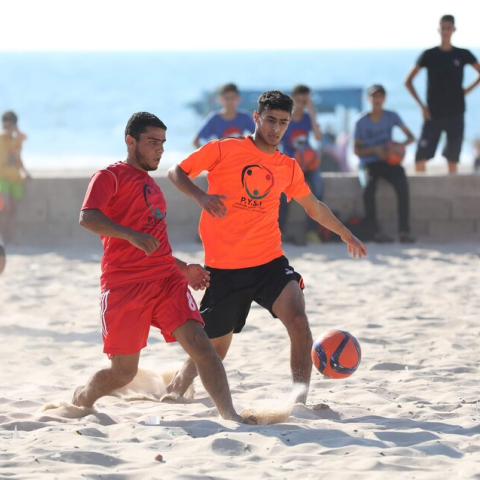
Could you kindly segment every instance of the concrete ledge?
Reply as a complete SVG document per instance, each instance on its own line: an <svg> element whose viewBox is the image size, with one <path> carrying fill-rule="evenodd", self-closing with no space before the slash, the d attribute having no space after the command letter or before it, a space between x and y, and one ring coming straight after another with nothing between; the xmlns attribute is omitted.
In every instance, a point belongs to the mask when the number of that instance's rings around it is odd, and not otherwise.
<svg viewBox="0 0 480 480"><path fill-rule="evenodd" d="M433 240L453 239L462 240L480 238L480 175L441 176L427 175L409 176L412 230L417 237ZM20 205L17 222L16 240L19 244L51 246L99 242L98 237L78 226L79 211L89 180L88 176L57 178L37 176L25 186L25 197ZM182 194L162 175L156 175L156 179L163 191L168 204L167 222L172 243L182 240L189 241L196 239L200 209L195 203ZM325 193L324 201L344 221L352 215L363 216L362 192L356 175L326 173L324 177ZM393 188L385 182L380 182L377 194L379 218L385 231L392 234L396 233L397 206ZM288 228L290 233L300 240L304 236L306 213L294 201L289 211ZM195 181L202 189L207 187L206 177L200 177Z"/></svg>

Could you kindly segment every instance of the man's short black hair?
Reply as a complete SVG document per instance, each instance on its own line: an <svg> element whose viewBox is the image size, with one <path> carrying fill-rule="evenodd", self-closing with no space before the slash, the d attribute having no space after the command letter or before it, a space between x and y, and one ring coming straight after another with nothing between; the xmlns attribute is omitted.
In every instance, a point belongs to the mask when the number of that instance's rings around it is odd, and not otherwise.
<svg viewBox="0 0 480 480"><path fill-rule="evenodd" d="M218 91L219 95L222 96L228 93L234 93L238 95L239 95L239 91L237 85L233 83L228 83L221 86Z"/></svg>
<svg viewBox="0 0 480 480"><path fill-rule="evenodd" d="M440 23L445 22L451 22L454 26L455 24L455 20L453 15L443 15L440 20Z"/></svg>
<svg viewBox="0 0 480 480"><path fill-rule="evenodd" d="M140 135L146 131L149 126L156 127L167 130L166 126L159 118L152 114L147 112L137 112L132 115L128 121L125 130L125 136L130 135L138 141L140 137Z"/></svg>
<svg viewBox="0 0 480 480"><path fill-rule="evenodd" d="M291 97L284 93L278 90L263 92L258 99L257 112L260 115L265 109L277 110L281 110L287 112L291 115L293 110L293 101Z"/></svg>
<svg viewBox="0 0 480 480"><path fill-rule="evenodd" d="M298 84L300 85L297 85L292 89L291 94L292 96L299 95L309 94L311 93L311 89L307 86L302 84Z"/></svg>
<svg viewBox="0 0 480 480"><path fill-rule="evenodd" d="M12 125L17 125L18 120L18 116L12 111L7 111L2 114L2 122L8 122L14 124Z"/></svg>

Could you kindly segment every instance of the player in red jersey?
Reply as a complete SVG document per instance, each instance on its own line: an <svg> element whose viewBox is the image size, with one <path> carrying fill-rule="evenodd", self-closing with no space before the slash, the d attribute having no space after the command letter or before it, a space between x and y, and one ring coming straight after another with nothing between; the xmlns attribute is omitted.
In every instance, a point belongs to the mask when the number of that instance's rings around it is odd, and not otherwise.
<svg viewBox="0 0 480 480"><path fill-rule="evenodd" d="M116 163L96 173L91 179L80 214L80 225L101 236L104 249L101 279L101 313L104 350L111 360L111 366L96 372L85 385L76 389L73 400L74 405L91 407L97 399L130 383L137 373L141 349L145 347L151 324L159 329L167 342L177 341L195 362L203 383L223 418L244 422L234 409L223 365L203 329L203 323L194 300L189 291L188 283L195 289L208 287L209 272L199 265L185 263L173 257L167 234L166 216L167 212L165 199L159 187L148 173L157 169L163 153L167 127L155 116L145 111L132 115L126 126L125 137L128 153L126 161ZM246 422L251 423L256 420L250 417Z"/></svg>
<svg viewBox="0 0 480 480"><path fill-rule="evenodd" d="M302 278L289 263L282 249L278 218L280 193L285 193L289 201L292 197L302 206L311 218L340 236L354 257L367 255L365 246L336 218L325 204L317 200L306 183L301 169L297 162L277 149L290 122L294 102L289 96L279 91L269 91L260 96L254 118L256 126L253 136L215 140L209 142L169 170L168 177L180 190L199 204L203 209L199 229L205 252L205 261L211 277L210 284L202 300L200 309L205 323L205 329L221 359L225 358L234 334L242 331L253 300L285 324L291 343L291 369L294 382L309 385L312 366L310 353L313 341L305 311ZM184 394L196 374L195 364L189 359L167 389L175 394ZM189 179L207 170L208 192L204 192ZM306 390L297 400L305 403L307 396Z"/></svg>

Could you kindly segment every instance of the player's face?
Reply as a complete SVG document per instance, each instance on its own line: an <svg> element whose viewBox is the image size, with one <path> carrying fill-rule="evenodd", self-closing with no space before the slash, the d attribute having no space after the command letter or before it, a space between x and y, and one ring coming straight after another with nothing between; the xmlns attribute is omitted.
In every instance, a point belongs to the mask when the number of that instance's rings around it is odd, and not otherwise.
<svg viewBox="0 0 480 480"><path fill-rule="evenodd" d="M442 40L449 40L456 29L453 23L449 21L444 21L440 23L439 30Z"/></svg>
<svg viewBox="0 0 480 480"><path fill-rule="evenodd" d="M386 98L385 96L386 95L381 92L376 92L372 95L370 95L369 99L374 109L380 109L382 108Z"/></svg>
<svg viewBox="0 0 480 480"><path fill-rule="evenodd" d="M254 115L254 120L256 124L256 132L260 137L262 141L268 145L276 147L280 142L290 122L290 115L288 112L281 110L277 110L265 109L260 115L255 110Z"/></svg>
<svg viewBox="0 0 480 480"><path fill-rule="evenodd" d="M307 94L298 94L293 96L294 103L294 107L297 111L298 110L302 111L306 109L309 95Z"/></svg>
<svg viewBox="0 0 480 480"><path fill-rule="evenodd" d="M232 110L236 108L240 102L240 96L234 92L227 92L219 97L219 101L222 106L228 110Z"/></svg>
<svg viewBox="0 0 480 480"><path fill-rule="evenodd" d="M2 125L3 130L10 133L14 131L15 129L15 125L13 122L9 121L4 121L3 120Z"/></svg>
<svg viewBox="0 0 480 480"><path fill-rule="evenodd" d="M164 151L164 144L166 140L166 131L160 128L151 126L147 128L146 132L142 133L138 141L134 139L133 150L136 162L137 162L140 168L146 171L153 171L157 169Z"/></svg>

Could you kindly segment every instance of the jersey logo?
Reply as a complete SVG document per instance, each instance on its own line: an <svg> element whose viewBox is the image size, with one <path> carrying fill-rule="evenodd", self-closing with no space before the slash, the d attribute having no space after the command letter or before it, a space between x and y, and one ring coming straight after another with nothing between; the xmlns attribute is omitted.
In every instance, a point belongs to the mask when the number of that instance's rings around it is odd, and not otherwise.
<svg viewBox="0 0 480 480"><path fill-rule="evenodd" d="M152 189L151 185L147 184L145 184L143 190L144 199L150 211L154 217L160 220L164 218L166 216L166 212L162 213L160 209L158 208L154 208L150 202L148 197L153 194L152 193Z"/></svg>
<svg viewBox="0 0 480 480"><path fill-rule="evenodd" d="M293 270L289 268L285 268L285 271L287 275L292 274L293 274Z"/></svg>
<svg viewBox="0 0 480 480"><path fill-rule="evenodd" d="M242 179L242 184L247 194L251 199L260 200L266 197L270 192L274 184L274 178L272 172L264 166L258 165L248 165L242 170L241 181Z"/></svg>
<svg viewBox="0 0 480 480"><path fill-rule="evenodd" d="M456 67L458 67L462 64L461 63L459 59L454 59L454 61L453 62Z"/></svg>

